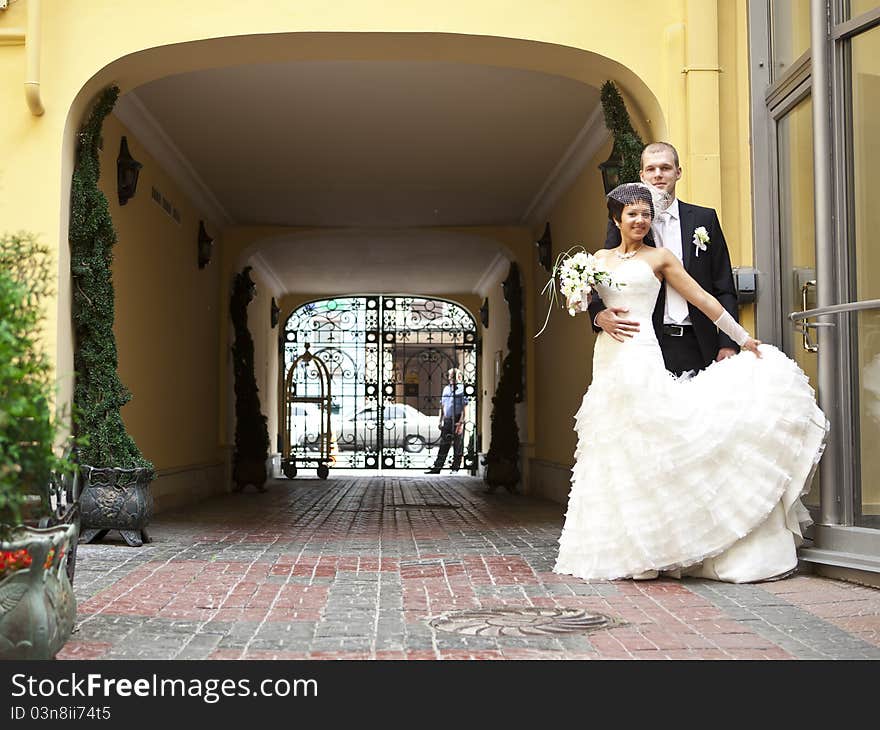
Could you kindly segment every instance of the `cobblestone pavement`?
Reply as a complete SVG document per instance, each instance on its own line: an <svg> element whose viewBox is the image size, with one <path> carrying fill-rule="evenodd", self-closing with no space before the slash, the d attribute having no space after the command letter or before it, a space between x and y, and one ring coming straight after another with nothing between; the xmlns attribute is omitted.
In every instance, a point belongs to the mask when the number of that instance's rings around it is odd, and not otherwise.
<svg viewBox="0 0 880 730"><path fill-rule="evenodd" d="M158 515L151 526L152 544L130 549L112 532L107 543L79 547L75 586L78 602L77 628L58 658L151 659L855 659L880 658L880 590L808 575L763 584L732 585L699 580L588 582L551 573L565 508L553 503L501 491L489 495L481 481L470 477L332 476L326 481L307 479L273 481L267 492L224 495L175 513ZM474 609L520 611L520 629L506 629L507 635L452 633L432 627L431 620ZM560 633L541 631L539 610L600 613L614 620L607 628Z"/></svg>

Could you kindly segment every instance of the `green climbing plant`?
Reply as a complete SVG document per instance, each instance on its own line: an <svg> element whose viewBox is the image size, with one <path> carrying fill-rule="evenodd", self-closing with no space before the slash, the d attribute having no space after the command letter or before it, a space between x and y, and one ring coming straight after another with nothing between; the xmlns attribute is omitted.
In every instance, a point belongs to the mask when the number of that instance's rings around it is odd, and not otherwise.
<svg viewBox="0 0 880 730"><path fill-rule="evenodd" d="M612 134L613 140L613 145L611 157L620 160L619 180L620 184L640 181L639 172L641 165L641 152L644 147L644 143L639 135L632 126L630 118L623 99L614 83L610 80L603 83L600 96L606 126Z"/></svg>
<svg viewBox="0 0 880 730"><path fill-rule="evenodd" d="M247 306L256 295L256 285L249 275L252 267L248 266L234 276L230 308L235 334L232 348L236 421L233 477L239 490L247 484L252 484L262 491L267 478L266 465L269 448L269 440L266 417L262 414L255 372L254 342L248 328Z"/></svg>
<svg viewBox="0 0 880 730"><path fill-rule="evenodd" d="M101 93L88 118L79 131L71 194L71 216L69 233L73 297L72 314L75 338L74 366L76 373L74 400L78 415L77 433L87 437L88 442L80 448L79 462L97 467L152 468L126 430L121 415L121 409L132 397L118 377L118 355L114 331L114 289L112 279L113 248L117 240L107 201L98 184L100 175L99 154L102 144L102 124L117 100L119 89L113 85Z"/></svg>

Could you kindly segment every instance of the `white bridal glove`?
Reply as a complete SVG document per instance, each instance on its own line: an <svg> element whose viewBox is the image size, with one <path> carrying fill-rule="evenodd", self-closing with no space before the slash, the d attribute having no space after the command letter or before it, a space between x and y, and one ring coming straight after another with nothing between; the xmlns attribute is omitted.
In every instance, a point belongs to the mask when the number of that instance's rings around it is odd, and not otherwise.
<svg viewBox="0 0 880 730"><path fill-rule="evenodd" d="M730 313L725 310L723 313L714 323L717 327L741 347L752 337L749 334L742 326L737 323Z"/></svg>

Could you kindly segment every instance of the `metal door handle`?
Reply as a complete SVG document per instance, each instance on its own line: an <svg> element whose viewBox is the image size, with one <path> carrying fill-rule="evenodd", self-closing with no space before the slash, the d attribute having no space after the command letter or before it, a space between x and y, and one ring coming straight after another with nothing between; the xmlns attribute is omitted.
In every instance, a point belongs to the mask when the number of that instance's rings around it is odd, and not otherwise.
<svg viewBox="0 0 880 730"><path fill-rule="evenodd" d="M814 353L819 351L818 344L813 344L810 338L809 328L805 322L802 329L803 339L803 348L808 352ZM808 305L807 300L809 287L815 288L817 284L816 280L807 280L801 287L802 311L808 311Z"/></svg>

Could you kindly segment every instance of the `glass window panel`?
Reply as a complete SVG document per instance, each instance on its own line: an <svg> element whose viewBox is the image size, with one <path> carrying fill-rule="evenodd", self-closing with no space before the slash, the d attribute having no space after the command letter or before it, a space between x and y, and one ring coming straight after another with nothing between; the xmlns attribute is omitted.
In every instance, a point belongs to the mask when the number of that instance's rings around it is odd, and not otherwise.
<svg viewBox="0 0 880 730"><path fill-rule="evenodd" d="M880 207L877 203L877 191L880 184L880 147L877 143L876 121L880 112L880 28L876 28L851 39L851 64L852 132L853 218L856 300L880 299ZM880 440L880 312L868 311L857 315L855 353L858 372L858 405L861 484L861 510L857 510L857 524L880 524L880 449L876 448Z"/></svg>
<svg viewBox="0 0 880 730"><path fill-rule="evenodd" d="M880 187L880 147L877 140L877 121L880 116L880 28L876 28L852 39L851 44L852 141L853 153L852 163L854 190L854 223L856 270L856 295L859 300L880 298L880 207L877 203L877 194Z"/></svg>
<svg viewBox="0 0 880 730"><path fill-rule="evenodd" d="M812 104L807 97L777 122L777 164L779 183L778 227L780 240L781 289L784 339L783 348L799 365L809 377L813 388L817 390L818 356L806 347L803 336L795 331L787 317L788 313L816 306L816 269L813 191L813 159ZM818 506L819 492L818 474L805 501L810 506Z"/></svg>
<svg viewBox="0 0 880 730"><path fill-rule="evenodd" d="M848 19L857 18L858 16L875 9L880 5L876 0L849 0L849 14L845 17Z"/></svg>
<svg viewBox="0 0 880 730"><path fill-rule="evenodd" d="M772 64L771 74L774 80L784 74L793 63L810 48L810 0L771 0L771 42Z"/></svg>
<svg viewBox="0 0 880 730"><path fill-rule="evenodd" d="M858 358L859 436L860 458L860 495L857 499L856 525L880 527L880 451L877 447L880 442L880 310L868 310L857 314Z"/></svg>

